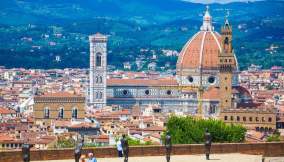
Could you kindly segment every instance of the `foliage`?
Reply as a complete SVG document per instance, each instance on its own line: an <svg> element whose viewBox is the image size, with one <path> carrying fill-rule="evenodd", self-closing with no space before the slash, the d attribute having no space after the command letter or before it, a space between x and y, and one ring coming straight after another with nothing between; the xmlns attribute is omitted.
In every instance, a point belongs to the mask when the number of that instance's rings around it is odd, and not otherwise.
<svg viewBox="0 0 284 162"><path fill-rule="evenodd" d="M191 117L183 117L171 116L167 124L167 131L169 131L172 137L172 143L175 144L182 144L203 143L204 141L204 137L205 129L208 128L208 131L211 133L213 142L240 142L244 141L245 137L246 130L243 126L239 125L228 125L223 122L223 121L212 119L198 119Z"/></svg>
<svg viewBox="0 0 284 162"><path fill-rule="evenodd" d="M133 139L129 137L127 137L128 142L129 146L131 146L142 145L140 141L140 140Z"/></svg>
<svg viewBox="0 0 284 162"><path fill-rule="evenodd" d="M105 146L100 143L99 144L95 143L84 143L84 146L82 146L87 148L89 147L93 148L94 147L98 147Z"/></svg>
<svg viewBox="0 0 284 162"><path fill-rule="evenodd" d="M57 147L60 148L71 148L75 147L75 140L71 138L69 139L59 139L57 143Z"/></svg>
<svg viewBox="0 0 284 162"><path fill-rule="evenodd" d="M148 141L143 144L145 145L152 145L152 142L150 141Z"/></svg>
<svg viewBox="0 0 284 162"><path fill-rule="evenodd" d="M280 141L280 135L278 134L274 134L267 137L267 142L276 142Z"/></svg>
<svg viewBox="0 0 284 162"><path fill-rule="evenodd" d="M129 146L133 146L144 145L152 145L152 142L150 141L144 142L146 143L141 143L140 140L131 138L132 137L127 136L126 138L127 138ZM115 138L116 143L119 139L120 141L120 138Z"/></svg>
<svg viewBox="0 0 284 162"><path fill-rule="evenodd" d="M205 7L201 4L191 3L179 0L133 0L125 3L125 0L86 0L82 1L74 0L56 0L47 2L42 0L34 1L28 0L24 1L11 0L7 1L1 1L0 22L0 64L9 68L14 67L37 68L64 68L68 67L79 68L84 68L88 67L89 52L88 35L99 32L109 35L108 50L108 63L115 66L116 69L122 69L125 61L132 62L135 71L135 59L139 56L150 58L151 52L144 53L140 50L147 48L156 52L158 57L158 60L144 59L143 67L146 67L149 62L153 61L157 62L158 67L164 66L168 61L171 65L168 69L174 69L177 57L167 57L160 53L162 49L170 49L180 51L182 47L193 34L199 30L199 28L203 17L197 16L204 11ZM261 1L251 3L216 4L212 5L211 13L214 18L214 25L217 32L224 19L224 8L235 11L230 14L230 21L233 26L234 36L234 47L238 60L240 68L244 69L253 64L260 64L265 68L269 68L274 65L284 66L283 27L284 6L282 1ZM272 51L266 51L272 44L279 47ZM55 61L55 56L60 56L62 61ZM48 45L51 42L56 42L55 46ZM57 35L62 33L62 37ZM145 68L138 70L145 70Z"/></svg>

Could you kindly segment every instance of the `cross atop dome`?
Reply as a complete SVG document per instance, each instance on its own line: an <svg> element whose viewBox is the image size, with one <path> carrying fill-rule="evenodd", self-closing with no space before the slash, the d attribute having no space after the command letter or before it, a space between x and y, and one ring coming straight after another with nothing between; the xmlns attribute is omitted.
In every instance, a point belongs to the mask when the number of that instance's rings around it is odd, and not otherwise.
<svg viewBox="0 0 284 162"><path fill-rule="evenodd" d="M202 31L213 31L214 29L214 27L212 25L212 18L209 11L209 7L207 4L205 13L203 17L203 24L200 29Z"/></svg>

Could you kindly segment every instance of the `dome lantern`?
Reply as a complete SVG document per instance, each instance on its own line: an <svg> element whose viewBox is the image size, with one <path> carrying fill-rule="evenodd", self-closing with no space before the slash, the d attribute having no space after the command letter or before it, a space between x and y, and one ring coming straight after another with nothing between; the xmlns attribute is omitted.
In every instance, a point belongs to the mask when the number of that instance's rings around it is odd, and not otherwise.
<svg viewBox="0 0 284 162"><path fill-rule="evenodd" d="M201 27L200 28L201 31L213 31L214 29L214 27L212 25L212 18L209 11L209 7L207 4L205 13L203 17L203 23Z"/></svg>

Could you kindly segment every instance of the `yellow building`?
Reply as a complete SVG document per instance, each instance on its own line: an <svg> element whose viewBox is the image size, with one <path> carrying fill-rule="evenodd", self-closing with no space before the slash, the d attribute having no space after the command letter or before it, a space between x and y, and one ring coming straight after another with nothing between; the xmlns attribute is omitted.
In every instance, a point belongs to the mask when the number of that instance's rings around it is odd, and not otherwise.
<svg viewBox="0 0 284 162"><path fill-rule="evenodd" d="M40 96L36 96L34 99L35 104L34 105L34 114L37 125L38 124L40 123L50 125L51 121L54 120L63 120L80 119L84 119L85 115L85 97L65 92L59 92L55 93L48 93Z"/></svg>
<svg viewBox="0 0 284 162"><path fill-rule="evenodd" d="M259 131L271 131L276 129L276 112L274 109L256 108L251 108L243 109L245 108L242 108L238 109L224 109L220 115L220 119L224 121L225 123L230 124L240 124L244 125L247 129L251 129Z"/></svg>

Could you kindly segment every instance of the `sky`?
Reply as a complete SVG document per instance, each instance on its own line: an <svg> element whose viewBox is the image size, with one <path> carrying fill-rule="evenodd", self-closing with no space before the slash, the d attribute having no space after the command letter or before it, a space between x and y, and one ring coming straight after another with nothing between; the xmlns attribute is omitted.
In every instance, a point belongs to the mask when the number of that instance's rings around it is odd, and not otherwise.
<svg viewBox="0 0 284 162"><path fill-rule="evenodd" d="M254 1L258 1L256 0L183 0L186 1L197 3L202 3L206 4L215 3L220 3L225 4L223 3L238 2L243 2Z"/></svg>

